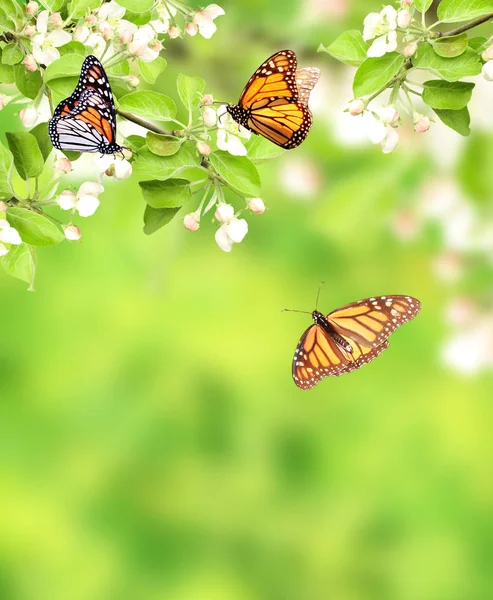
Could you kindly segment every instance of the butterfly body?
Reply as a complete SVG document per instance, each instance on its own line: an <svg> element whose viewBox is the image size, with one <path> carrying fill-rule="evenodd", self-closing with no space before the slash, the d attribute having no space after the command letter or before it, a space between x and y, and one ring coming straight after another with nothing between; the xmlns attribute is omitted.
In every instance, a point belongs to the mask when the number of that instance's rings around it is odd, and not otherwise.
<svg viewBox="0 0 493 600"><path fill-rule="evenodd" d="M122 147L116 143L116 114L110 85L103 67L99 60L93 56L88 56L83 63L78 84L72 95L59 103L49 124L49 132L52 143L55 148L62 150L84 152L98 152L102 154L114 154L122 152Z"/></svg>
<svg viewBox="0 0 493 600"><path fill-rule="evenodd" d="M420 311L421 305L418 300L409 296L396 295L375 297L349 304L326 315L316 310L311 313L313 324L303 333L294 355L292 366L292 374L295 384L302 389L310 389L327 376L338 376L352 371L371 361L388 347L388 338L393 331L404 323L414 318Z"/></svg>
<svg viewBox="0 0 493 600"><path fill-rule="evenodd" d="M297 69L297 58L292 50L284 50L275 54L262 64L250 79L240 97L238 104L228 105L226 110L238 124L286 149L294 148L301 144L306 137L312 124L312 116L308 106L309 95L320 75L319 69L313 68Z"/></svg>

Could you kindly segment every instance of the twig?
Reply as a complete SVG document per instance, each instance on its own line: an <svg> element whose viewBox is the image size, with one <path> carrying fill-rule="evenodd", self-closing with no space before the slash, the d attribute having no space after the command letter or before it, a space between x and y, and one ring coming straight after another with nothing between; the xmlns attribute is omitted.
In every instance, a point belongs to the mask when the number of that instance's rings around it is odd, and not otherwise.
<svg viewBox="0 0 493 600"><path fill-rule="evenodd" d="M447 32L436 32L436 38L447 37L451 37L460 34L478 26L492 19L493 19L493 12L483 16L469 23Z"/></svg>
<svg viewBox="0 0 493 600"><path fill-rule="evenodd" d="M145 128L155 133L162 135L173 136L177 137L180 133L180 130L167 131L157 126L152 123L125 111L123 111L116 109L117 114L124 118Z"/></svg>

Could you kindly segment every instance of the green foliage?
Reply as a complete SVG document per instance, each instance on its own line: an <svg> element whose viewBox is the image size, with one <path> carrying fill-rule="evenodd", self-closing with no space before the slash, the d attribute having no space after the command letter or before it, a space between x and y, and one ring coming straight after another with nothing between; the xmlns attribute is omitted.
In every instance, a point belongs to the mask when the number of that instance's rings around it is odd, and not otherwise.
<svg viewBox="0 0 493 600"><path fill-rule="evenodd" d="M64 236L48 217L25 208L11 207L7 213L7 219L12 227L16 228L25 243L34 246L52 246L57 244L64 240Z"/></svg>
<svg viewBox="0 0 493 600"><path fill-rule="evenodd" d="M3 47L2 51L1 60L2 64L9 65L15 65L21 62L23 58L23 54L20 48L15 44L11 43Z"/></svg>
<svg viewBox="0 0 493 600"><path fill-rule="evenodd" d="M482 66L479 56L472 50L468 48L459 56L455 58L445 58L438 55L430 44L420 44L417 55L413 59L413 63L416 68L426 69L431 71L439 77L448 81L458 81L463 78L480 74Z"/></svg>
<svg viewBox="0 0 493 600"><path fill-rule="evenodd" d="M152 8L154 3L153 0L122 0L118 3L127 9L132 12L136 13L140 13L148 11Z"/></svg>
<svg viewBox="0 0 493 600"><path fill-rule="evenodd" d="M192 195L189 181L177 178L178 179L169 179L165 181L145 181L139 182L145 202L150 206L154 208L173 208L180 207L192 198Z"/></svg>
<svg viewBox="0 0 493 600"><path fill-rule="evenodd" d="M433 0L414 0L414 4L418 11L422 12L423 13L427 12L433 3Z"/></svg>
<svg viewBox="0 0 493 600"><path fill-rule="evenodd" d="M178 93L182 102L187 109L191 111L199 106L205 87L205 81L202 79L194 77L189 77L179 73L177 80L177 85Z"/></svg>
<svg viewBox="0 0 493 600"><path fill-rule="evenodd" d="M52 63L46 68L43 79L45 83L49 82L56 79L64 78L73 76L78 78L84 58L80 55L71 53L60 57L60 58Z"/></svg>
<svg viewBox="0 0 493 600"><path fill-rule="evenodd" d="M147 205L144 214L144 228L143 230L146 235L150 235L154 233L162 227L171 221L180 209L180 207L172 208L163 208L157 209Z"/></svg>
<svg viewBox="0 0 493 600"><path fill-rule="evenodd" d="M51 153L53 149L48 133L48 123L40 123L34 127L29 133L34 136L36 140L44 161L46 161L48 157Z"/></svg>
<svg viewBox="0 0 493 600"><path fill-rule="evenodd" d="M11 177L13 165L13 157L11 152L2 144L0 144L0 200L4 201L10 199L13 194L11 183Z"/></svg>
<svg viewBox="0 0 493 600"><path fill-rule="evenodd" d="M144 118L163 121L173 119L176 115L176 106L172 99L165 95L154 91L137 91L128 94L120 98L119 105L120 110L128 112Z"/></svg>
<svg viewBox="0 0 493 600"><path fill-rule="evenodd" d="M341 62L356 67L366 60L367 56L367 51L369 47L368 43L364 41L361 32L356 30L351 30L343 33L331 44L327 47L320 44L317 52L326 52Z"/></svg>
<svg viewBox="0 0 493 600"><path fill-rule="evenodd" d="M455 36L439 38L433 45L434 52L443 58L454 58L463 54L468 46L469 40L466 32Z"/></svg>
<svg viewBox="0 0 493 600"><path fill-rule="evenodd" d="M2 265L5 271L10 275L21 280L25 281L30 284L30 290L33 291L34 282L36 270L36 259L35 248L34 248L24 243L17 246L11 246L9 253L2 258Z"/></svg>
<svg viewBox="0 0 493 600"><path fill-rule="evenodd" d="M451 22L452 23L467 21L492 13L493 13L493 3L489 0L442 0L438 7L438 18L445 23Z"/></svg>
<svg viewBox="0 0 493 600"><path fill-rule="evenodd" d="M14 68L14 72L15 84L21 93L28 98L36 98L42 86L42 77L40 71L28 72L23 65L16 65Z"/></svg>
<svg viewBox="0 0 493 600"><path fill-rule="evenodd" d="M142 180L154 178L163 181L187 170L199 166L200 160L196 152L193 144L189 142L184 142L178 152L170 156L159 156L150 151L148 148L143 148L139 153L135 165L135 171L138 179Z"/></svg>
<svg viewBox="0 0 493 600"><path fill-rule="evenodd" d="M460 110L434 110L443 123L454 130L462 136L468 136L470 133L470 116L469 111L466 107Z"/></svg>
<svg viewBox="0 0 493 600"><path fill-rule="evenodd" d="M24 132L11 133L7 132L6 136L9 147L14 159L14 163L17 171L24 180L30 178L39 176L42 172L44 163L43 156L37 143L35 136L30 133Z"/></svg>
<svg viewBox="0 0 493 600"><path fill-rule="evenodd" d="M355 97L359 97L369 95L378 91L389 83L399 72L404 64L405 60L404 55L394 52L378 58L367 58L358 69L355 75L353 85L353 90Z"/></svg>
<svg viewBox="0 0 493 600"><path fill-rule="evenodd" d="M157 134L153 132L148 132L146 136L146 145L153 154L160 156L171 156L175 154L179 151L184 140L174 136Z"/></svg>
<svg viewBox="0 0 493 600"><path fill-rule="evenodd" d="M210 162L223 180L233 188L242 194L249 197L256 197L260 195L260 177L255 166L247 157L233 156L223 151L217 151L209 157Z"/></svg>
<svg viewBox="0 0 493 600"><path fill-rule="evenodd" d="M424 88L422 97L424 102L432 108L435 109L460 110L466 107L470 101L475 84L466 82L455 82L455 83L439 80L432 80L424 83Z"/></svg>
<svg viewBox="0 0 493 600"><path fill-rule="evenodd" d="M75 19L86 16L90 11L94 9L99 8L100 4L100 0L71 0L68 5L68 13L71 18Z"/></svg>
<svg viewBox="0 0 493 600"><path fill-rule="evenodd" d="M137 62L141 76L147 83L151 84L155 84L158 77L166 70L167 62L163 57L159 57L150 63L142 61L138 58Z"/></svg>

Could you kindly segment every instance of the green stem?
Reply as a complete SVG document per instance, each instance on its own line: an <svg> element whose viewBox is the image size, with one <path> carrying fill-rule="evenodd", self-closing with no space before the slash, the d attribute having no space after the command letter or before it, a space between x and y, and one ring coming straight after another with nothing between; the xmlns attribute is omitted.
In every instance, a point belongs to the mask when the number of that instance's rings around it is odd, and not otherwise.
<svg viewBox="0 0 493 600"><path fill-rule="evenodd" d="M181 132L177 130L171 131L167 131L157 126L152 123L125 111L119 110L121 109L116 109L117 114L124 118L145 128L157 134L171 136L180 137Z"/></svg>
<svg viewBox="0 0 493 600"><path fill-rule="evenodd" d="M450 37L458 35L476 27L492 19L493 19L493 13L489 13L469 23L456 28L447 32L436 32L436 38L445 37Z"/></svg>

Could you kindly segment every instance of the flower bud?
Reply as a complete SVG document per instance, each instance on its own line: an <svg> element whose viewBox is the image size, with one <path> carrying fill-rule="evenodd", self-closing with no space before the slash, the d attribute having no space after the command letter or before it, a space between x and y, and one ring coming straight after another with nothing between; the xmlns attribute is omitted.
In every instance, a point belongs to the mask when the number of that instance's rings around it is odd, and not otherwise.
<svg viewBox="0 0 493 600"><path fill-rule="evenodd" d="M84 21L87 26L92 27L96 25L97 23L97 19L96 15L92 14L88 14L90 15L86 16Z"/></svg>
<svg viewBox="0 0 493 600"><path fill-rule="evenodd" d="M231 221L234 217L234 207L228 204L219 204L217 208L214 216L217 221L221 223L227 223Z"/></svg>
<svg viewBox="0 0 493 600"><path fill-rule="evenodd" d="M34 126L38 119L39 115L34 107L30 106L21 110L19 114L19 117L23 125L27 128Z"/></svg>
<svg viewBox="0 0 493 600"><path fill-rule="evenodd" d="M133 156L133 152L128 148L123 148L122 150L125 160L129 161Z"/></svg>
<svg viewBox="0 0 493 600"><path fill-rule="evenodd" d="M88 27L84 26L80 26L75 29L73 36L73 40L79 42L84 43L90 35L90 31Z"/></svg>
<svg viewBox="0 0 493 600"><path fill-rule="evenodd" d="M419 133L424 133L428 131L430 129L431 123L430 119L426 116L422 115L416 115L415 117L414 130Z"/></svg>
<svg viewBox="0 0 493 600"><path fill-rule="evenodd" d="M146 45L142 43L138 42L133 42L128 45L128 50L131 55L137 57L143 54L146 49Z"/></svg>
<svg viewBox="0 0 493 600"><path fill-rule="evenodd" d="M122 44L128 44L131 42L133 35L130 31L126 30L122 32L120 36L120 40Z"/></svg>
<svg viewBox="0 0 493 600"><path fill-rule="evenodd" d="M171 26L168 30L168 34L171 39L175 39L175 38L179 37L181 32L179 27L175 26Z"/></svg>
<svg viewBox="0 0 493 600"><path fill-rule="evenodd" d="M75 241L79 240L82 236L82 234L80 230L77 226L73 225L68 225L63 227L66 240Z"/></svg>
<svg viewBox="0 0 493 600"><path fill-rule="evenodd" d="M211 127L216 125L217 119L217 114L215 109L211 108L208 108L204 110L202 114L202 118L206 126Z"/></svg>
<svg viewBox="0 0 493 600"><path fill-rule="evenodd" d="M190 22L188 22L185 27L185 32L192 37L196 35L198 31L198 25L194 23Z"/></svg>
<svg viewBox="0 0 493 600"><path fill-rule="evenodd" d="M227 233L230 239L235 243L239 243L243 240L246 235L248 231L248 222L244 219L240 219L234 218L227 226Z"/></svg>
<svg viewBox="0 0 493 600"><path fill-rule="evenodd" d="M12 97L0 93L0 110L2 110L9 102L11 98Z"/></svg>
<svg viewBox="0 0 493 600"><path fill-rule="evenodd" d="M200 223L198 219L197 218L197 214L195 213L190 213L186 215L185 215L183 223L185 228L190 231L197 231L200 227Z"/></svg>
<svg viewBox="0 0 493 600"><path fill-rule="evenodd" d="M39 6L37 2L31 0L26 6L26 11L28 15L34 15L38 12Z"/></svg>
<svg viewBox="0 0 493 600"><path fill-rule="evenodd" d="M161 41L157 40L153 40L149 45L150 49L154 52L159 52L163 49L163 45Z"/></svg>
<svg viewBox="0 0 493 600"><path fill-rule="evenodd" d="M400 3L403 8L407 8L413 5L413 0L401 0L401 2Z"/></svg>
<svg viewBox="0 0 493 600"><path fill-rule="evenodd" d="M60 195L57 200L58 205L64 210L69 210L73 209L76 205L76 196L73 192L69 190L64 190Z"/></svg>
<svg viewBox="0 0 493 600"><path fill-rule="evenodd" d="M22 63L25 67L27 71L32 72L36 71L38 67L38 65L36 61L33 56L33 55L30 54L26 56L22 62Z"/></svg>
<svg viewBox="0 0 493 600"><path fill-rule="evenodd" d="M398 27L405 29L408 28L411 22L412 18L412 16L409 10L405 9L398 11L397 18L397 23Z"/></svg>
<svg viewBox="0 0 493 600"><path fill-rule="evenodd" d="M65 157L58 159L55 163L55 168L57 172L66 174L67 173L68 173L73 170L72 163L66 158Z"/></svg>
<svg viewBox="0 0 493 600"><path fill-rule="evenodd" d="M24 29L24 35L29 38L32 38L37 32L36 27L33 25L27 25Z"/></svg>
<svg viewBox="0 0 493 600"><path fill-rule="evenodd" d="M493 60L493 46L489 46L482 54L482 58L485 62L488 61Z"/></svg>
<svg viewBox="0 0 493 600"><path fill-rule="evenodd" d="M211 105L215 102L214 101L212 94L205 94L201 99L201 104L204 105Z"/></svg>
<svg viewBox="0 0 493 600"><path fill-rule="evenodd" d="M354 99L349 103L348 108L348 112L353 116L357 116L363 113L365 109L365 102L361 99Z"/></svg>
<svg viewBox="0 0 493 600"><path fill-rule="evenodd" d="M493 60L489 61L484 64L482 70L482 74L485 80L492 82L493 80Z"/></svg>
<svg viewBox="0 0 493 600"><path fill-rule="evenodd" d="M262 199L260 198L251 198L248 202L249 209L255 214L263 214L265 211L265 205Z"/></svg>
<svg viewBox="0 0 493 600"><path fill-rule="evenodd" d="M108 27L105 27L103 31L103 39L106 41L113 39L114 35L114 33L112 29Z"/></svg>
<svg viewBox="0 0 493 600"><path fill-rule="evenodd" d="M114 176L116 180L122 180L127 179L131 176L132 172L132 167L131 163L127 160L123 159L116 159L113 164L114 172Z"/></svg>
<svg viewBox="0 0 493 600"><path fill-rule="evenodd" d="M6 203L4 201L0 201L0 213L3 213L7 212L8 207Z"/></svg>
<svg viewBox="0 0 493 600"><path fill-rule="evenodd" d="M391 125L397 122L399 118L399 114L395 107L391 105L384 107L377 111L377 113L382 123L386 125Z"/></svg>
<svg viewBox="0 0 493 600"><path fill-rule="evenodd" d="M140 85L140 81L137 76L131 75L126 78L126 80L127 84L131 87L137 87Z"/></svg>
<svg viewBox="0 0 493 600"><path fill-rule="evenodd" d="M403 51L403 55L407 58L411 58L416 53L418 46L416 42L412 42L405 47Z"/></svg>
<svg viewBox="0 0 493 600"><path fill-rule="evenodd" d="M399 141L399 136L397 130L388 125L386 127L386 136L384 140L381 144L383 153L388 154L392 152L396 147Z"/></svg>
<svg viewBox="0 0 493 600"><path fill-rule="evenodd" d="M211 148L210 147L207 143L203 141L199 141L196 145L198 152L204 156L209 156L211 152Z"/></svg>
<svg viewBox="0 0 493 600"><path fill-rule="evenodd" d="M60 13L57 12L53 12L50 17L50 21L52 25L54 28L59 29L63 27L64 23Z"/></svg>

